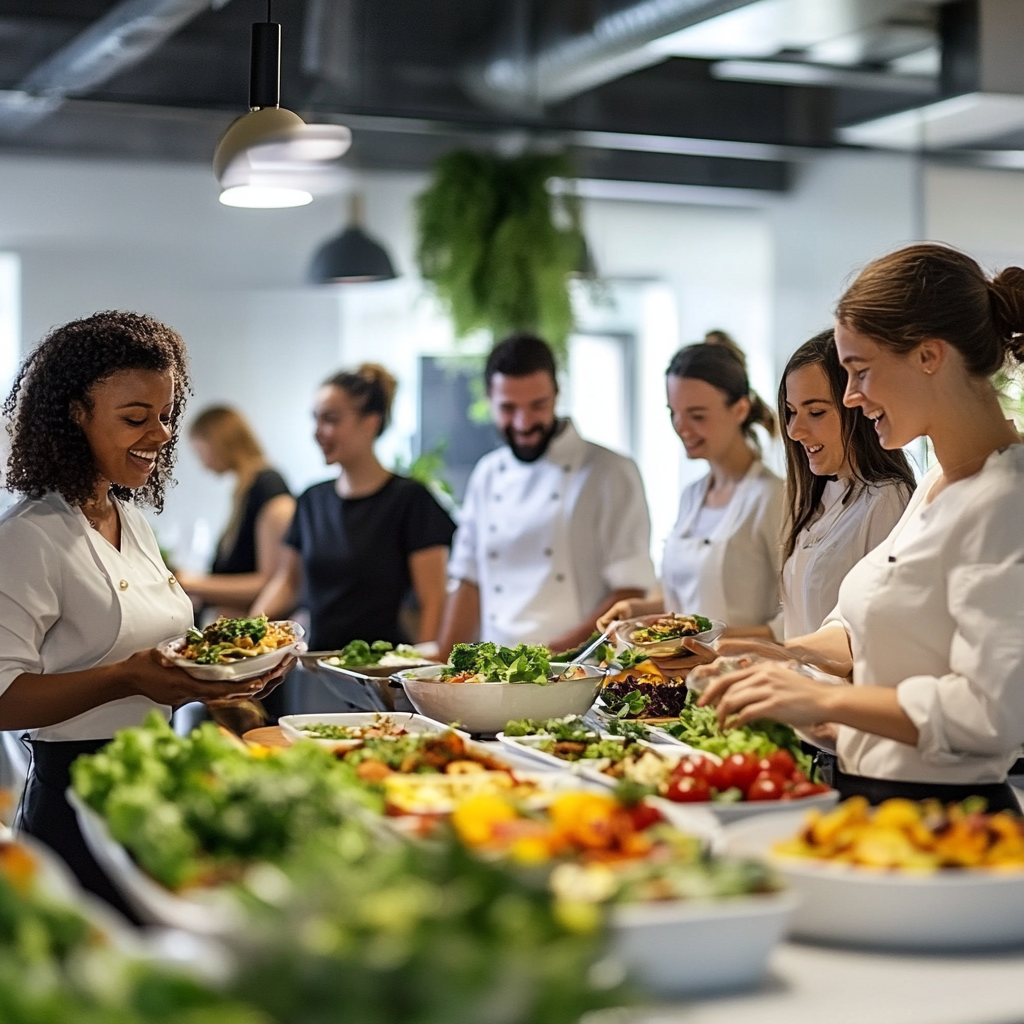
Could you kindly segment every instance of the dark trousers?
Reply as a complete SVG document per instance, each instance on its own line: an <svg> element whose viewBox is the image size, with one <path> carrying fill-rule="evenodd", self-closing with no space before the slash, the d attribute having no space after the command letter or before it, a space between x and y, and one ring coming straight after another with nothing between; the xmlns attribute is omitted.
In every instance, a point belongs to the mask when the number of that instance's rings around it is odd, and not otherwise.
<svg viewBox="0 0 1024 1024"><path fill-rule="evenodd" d="M32 741L33 762L18 813L18 828L51 848L63 859L85 889L105 900L130 921L136 924L142 923L116 889L90 852L80 831L75 813L64 794L70 783L70 766L79 755L95 753L111 741L101 740L56 742Z"/></svg>
<svg viewBox="0 0 1024 1024"><path fill-rule="evenodd" d="M987 810L991 813L1007 810L1020 814L1021 808L1013 789L1008 783L953 785L892 781L847 774L836 768L832 783L844 800L854 796L864 796L873 806L892 798L902 798L917 801L934 798L944 804L958 803L972 796L982 796L987 802Z"/></svg>

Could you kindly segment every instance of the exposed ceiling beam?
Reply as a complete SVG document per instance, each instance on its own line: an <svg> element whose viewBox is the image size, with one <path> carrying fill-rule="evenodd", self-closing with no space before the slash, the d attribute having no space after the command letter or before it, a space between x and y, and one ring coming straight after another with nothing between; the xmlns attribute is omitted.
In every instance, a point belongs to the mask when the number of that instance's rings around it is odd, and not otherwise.
<svg viewBox="0 0 1024 1024"><path fill-rule="evenodd" d="M466 69L464 80L469 91L480 101L496 109L528 111L565 100L614 79L660 62L665 56L646 47L654 40L716 16L748 5L753 0L640 0L633 4L599 18L589 32L563 38L534 52L512 40L502 40L496 52L482 64L474 64Z"/></svg>
<svg viewBox="0 0 1024 1024"><path fill-rule="evenodd" d="M67 97L84 95L102 83L142 61L168 38L205 10L224 7L229 0L123 0L27 74L15 89L0 92L0 132L16 133L43 119L59 107Z"/></svg>

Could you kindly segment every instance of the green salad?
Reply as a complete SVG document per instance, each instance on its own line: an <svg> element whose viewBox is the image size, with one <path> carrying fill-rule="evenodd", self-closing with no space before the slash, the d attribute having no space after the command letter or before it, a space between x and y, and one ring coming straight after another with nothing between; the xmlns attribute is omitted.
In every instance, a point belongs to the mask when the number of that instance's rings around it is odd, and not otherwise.
<svg viewBox="0 0 1024 1024"><path fill-rule="evenodd" d="M386 641L379 640L372 643L362 640L354 640L345 646L339 654L326 659L328 664L339 667L350 668L378 665L385 657L402 658L412 661L422 660L422 656L411 645L401 644L395 646Z"/></svg>
<svg viewBox="0 0 1024 1024"><path fill-rule="evenodd" d="M790 726L768 719L761 720L744 726L723 731L719 724L716 710L712 707L697 707L695 694L691 691L687 695L686 702L679 716L679 721L662 726L669 734L697 749L725 758L737 753L749 753L764 757L778 749L785 749L791 754L802 772L810 778L812 774L812 757L803 752L799 738Z"/></svg>
<svg viewBox="0 0 1024 1024"><path fill-rule="evenodd" d="M246 862L278 860L313 831L334 826L359 806L382 810L380 797L367 790L356 778L355 769L320 746L306 742L266 757L254 756L221 733L213 723L205 723L188 737L179 737L155 710L141 727L120 731L112 742L95 754L79 757L72 766L72 783L79 796L106 819L113 838L126 847L147 873L172 890L236 875Z"/></svg>
<svg viewBox="0 0 1024 1024"><path fill-rule="evenodd" d="M547 683L551 675L551 655L546 647L521 644L514 648L503 647L489 642L484 643L456 644L452 651L449 664L442 669L441 678L449 682L514 683Z"/></svg>
<svg viewBox="0 0 1024 1024"><path fill-rule="evenodd" d="M711 619L698 615L678 615L670 612L649 625L636 628L630 635L630 641L639 644L653 644L696 635L713 629Z"/></svg>
<svg viewBox="0 0 1024 1024"><path fill-rule="evenodd" d="M585 722L579 715L537 722L529 719L507 722L504 732L509 737L537 737L540 741L530 746L566 761L575 761L605 759L617 762L632 754L642 752L635 740L647 738L650 734L648 729L640 723L617 720L608 723L607 731L612 736L604 736Z"/></svg>

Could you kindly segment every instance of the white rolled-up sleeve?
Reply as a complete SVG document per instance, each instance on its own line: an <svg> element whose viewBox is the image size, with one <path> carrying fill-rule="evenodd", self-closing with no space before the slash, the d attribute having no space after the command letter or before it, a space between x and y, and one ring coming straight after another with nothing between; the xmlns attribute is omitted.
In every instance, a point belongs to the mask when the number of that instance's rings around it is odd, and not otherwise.
<svg viewBox="0 0 1024 1024"><path fill-rule="evenodd" d="M464 581L479 585L478 540L480 526L479 517L483 504L483 476L479 464L469 478L463 504L458 515L458 525L453 540L448 563L448 574L451 579Z"/></svg>
<svg viewBox="0 0 1024 1024"><path fill-rule="evenodd" d="M41 649L48 631L61 615L60 561L51 542L39 526L14 517L0 527L0 694L4 693L17 677L25 673L39 673L42 669Z"/></svg>
<svg viewBox="0 0 1024 1024"><path fill-rule="evenodd" d="M919 730L918 750L923 759L938 765L959 762L964 755L992 756L1013 754L1024 742L1024 564L1016 562L999 564L977 564L955 567L948 580L948 606L956 625L950 652L950 673L939 677L923 675L906 678L897 686L898 703Z"/></svg>
<svg viewBox="0 0 1024 1024"><path fill-rule="evenodd" d="M634 589L646 592L656 585L657 580L650 552L650 516L642 480L635 464L630 460L622 460L617 465L618 472L607 474L604 500L600 522L600 556L602 560L602 579L609 590Z"/></svg>

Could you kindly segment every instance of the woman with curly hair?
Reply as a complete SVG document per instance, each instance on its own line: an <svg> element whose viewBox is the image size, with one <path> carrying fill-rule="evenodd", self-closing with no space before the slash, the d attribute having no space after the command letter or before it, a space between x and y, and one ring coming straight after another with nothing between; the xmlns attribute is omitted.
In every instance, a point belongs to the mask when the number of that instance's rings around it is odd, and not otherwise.
<svg viewBox="0 0 1024 1024"><path fill-rule="evenodd" d="M161 659L154 645L192 626L192 605L164 564L151 529L138 506L162 507L190 382L184 345L178 333L149 317L128 312L105 312L55 328L27 359L4 406L12 441L5 486L24 496L0 521L0 730L28 730L34 761L19 813L20 827L62 854L83 885L132 916L86 848L65 795L72 760L105 745L118 729L139 725L153 708L167 716L182 703L250 697L272 684L280 672L240 683L201 682Z"/></svg>

